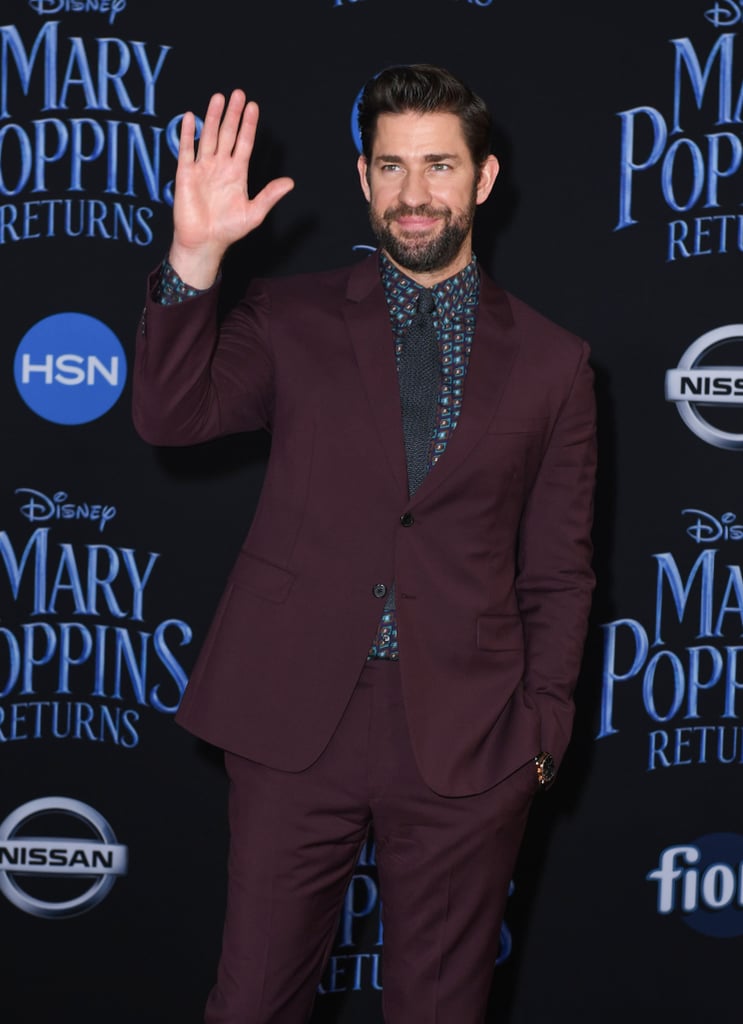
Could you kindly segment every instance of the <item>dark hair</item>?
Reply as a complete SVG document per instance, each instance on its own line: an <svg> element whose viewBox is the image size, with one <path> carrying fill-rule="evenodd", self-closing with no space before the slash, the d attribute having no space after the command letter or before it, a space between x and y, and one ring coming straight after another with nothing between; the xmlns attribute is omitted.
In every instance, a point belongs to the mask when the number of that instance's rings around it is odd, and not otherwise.
<svg viewBox="0 0 743 1024"><path fill-rule="evenodd" d="M428 64L397 65L386 69L367 82L360 99L358 110L358 124L364 156L370 162L379 114L388 113L454 113L460 118L465 139L475 165L480 168L490 154L492 122L486 103L462 81L446 69Z"/></svg>

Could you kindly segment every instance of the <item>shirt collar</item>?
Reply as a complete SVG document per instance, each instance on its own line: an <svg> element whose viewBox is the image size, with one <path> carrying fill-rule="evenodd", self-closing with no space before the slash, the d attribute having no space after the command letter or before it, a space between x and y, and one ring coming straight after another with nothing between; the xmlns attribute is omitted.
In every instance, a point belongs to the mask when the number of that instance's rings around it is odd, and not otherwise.
<svg viewBox="0 0 743 1024"><path fill-rule="evenodd" d="M456 274L436 284L432 290L434 297L436 313L440 320L447 321L463 315L466 309L476 305L479 293L479 273L477 260L474 255L469 264ZM418 295L421 286L401 272L384 253L380 252L380 274L393 325L401 330L406 328L416 311Z"/></svg>

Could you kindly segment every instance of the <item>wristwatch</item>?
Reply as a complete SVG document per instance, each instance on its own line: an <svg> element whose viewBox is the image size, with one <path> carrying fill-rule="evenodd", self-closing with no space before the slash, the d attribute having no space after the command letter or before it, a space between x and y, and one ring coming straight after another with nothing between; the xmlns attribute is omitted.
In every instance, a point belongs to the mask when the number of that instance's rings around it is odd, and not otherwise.
<svg viewBox="0 0 743 1024"><path fill-rule="evenodd" d="M556 773L556 767L554 759L549 752L543 751L534 758L536 767L538 780L541 788L545 789L549 787L554 780Z"/></svg>

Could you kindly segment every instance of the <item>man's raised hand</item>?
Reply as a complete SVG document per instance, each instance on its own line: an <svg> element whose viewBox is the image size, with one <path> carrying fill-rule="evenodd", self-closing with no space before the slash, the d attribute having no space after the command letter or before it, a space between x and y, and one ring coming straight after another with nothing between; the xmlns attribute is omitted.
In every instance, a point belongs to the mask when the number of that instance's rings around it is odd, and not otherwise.
<svg viewBox="0 0 743 1024"><path fill-rule="evenodd" d="M243 90L234 90L225 109L225 96L214 94L209 103L198 147L195 152L195 118L191 112L184 115L181 130L174 199L174 235L169 257L170 263L184 282L196 288L209 288L214 281L227 248L260 225L274 205L295 186L289 177L275 178L251 199L248 192L248 170L254 144L259 112L256 102L247 102Z"/></svg>

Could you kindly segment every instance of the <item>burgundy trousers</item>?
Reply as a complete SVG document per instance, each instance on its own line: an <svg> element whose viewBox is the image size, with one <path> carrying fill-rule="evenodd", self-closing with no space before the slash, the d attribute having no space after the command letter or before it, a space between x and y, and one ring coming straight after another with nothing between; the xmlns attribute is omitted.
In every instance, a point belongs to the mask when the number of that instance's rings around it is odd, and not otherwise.
<svg viewBox="0 0 743 1024"><path fill-rule="evenodd" d="M303 1024L309 1019L318 985L333 943L344 896L371 823L375 835L383 922L383 1007L386 1024L480 1024L484 1018L499 942L500 927L512 873L537 783L533 762L483 794L449 799L433 793L420 777L410 744L396 663L376 660L365 668L343 717L327 748L313 765L300 773L280 772L228 753L226 765L230 780L229 815L231 830L226 918L217 979L206 1006L205 1024Z"/></svg>

